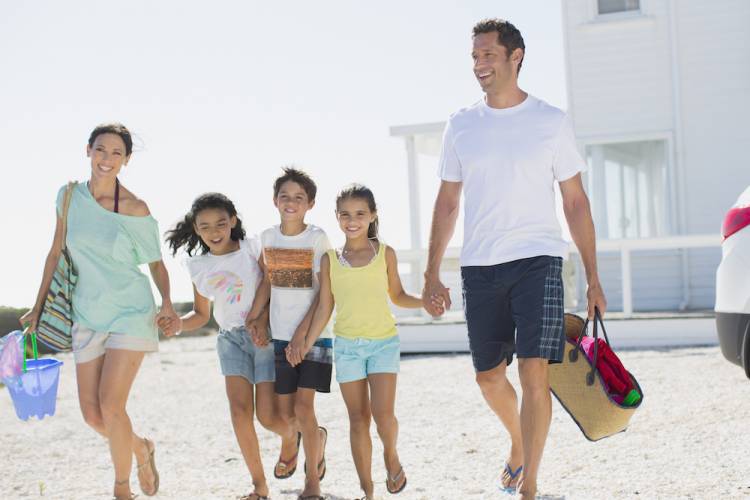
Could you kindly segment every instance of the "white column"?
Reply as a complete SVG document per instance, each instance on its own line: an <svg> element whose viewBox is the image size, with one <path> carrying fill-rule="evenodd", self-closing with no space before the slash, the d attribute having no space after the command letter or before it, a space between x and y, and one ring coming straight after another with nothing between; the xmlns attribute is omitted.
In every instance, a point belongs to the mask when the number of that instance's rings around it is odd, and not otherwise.
<svg viewBox="0 0 750 500"><path fill-rule="evenodd" d="M422 249L420 226L421 224L420 211L419 180L418 171L418 161L415 144L415 137L411 135L406 137L407 156L408 164L409 203L410 215L411 243L411 249Z"/></svg>
<svg viewBox="0 0 750 500"><path fill-rule="evenodd" d="M591 184L592 188L589 194L592 204L591 208L597 233L604 239L609 238L607 197L605 160L604 149L605 145L591 145L592 167L589 173L591 180Z"/></svg>
<svg viewBox="0 0 750 500"><path fill-rule="evenodd" d="M630 249L624 244L621 249L621 273L622 295L623 314L626 318L632 316L633 312L632 293L631 256Z"/></svg>
<svg viewBox="0 0 750 500"><path fill-rule="evenodd" d="M421 235L421 223L419 185L418 168L418 160L415 143L415 139L414 135L409 135L405 137L407 153L408 173L409 199L411 246L412 250L422 250ZM419 293L422 288L422 275L424 264L424 260L420 254L419 258L412 262L411 277L411 281L412 293Z"/></svg>

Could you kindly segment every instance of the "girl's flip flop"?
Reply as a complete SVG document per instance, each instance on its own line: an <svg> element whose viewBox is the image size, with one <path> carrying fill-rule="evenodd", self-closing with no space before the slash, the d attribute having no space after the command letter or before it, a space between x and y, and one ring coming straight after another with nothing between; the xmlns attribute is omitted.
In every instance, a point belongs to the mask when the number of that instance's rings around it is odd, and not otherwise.
<svg viewBox="0 0 750 500"><path fill-rule="evenodd" d="M395 494L399 493L404 490L407 484L407 479L402 465L399 471L395 476L391 476L387 473L386 486L387 489L390 494ZM404 480L400 487L396 488L395 487L403 476ZM394 484L394 489L391 489L391 484Z"/></svg>

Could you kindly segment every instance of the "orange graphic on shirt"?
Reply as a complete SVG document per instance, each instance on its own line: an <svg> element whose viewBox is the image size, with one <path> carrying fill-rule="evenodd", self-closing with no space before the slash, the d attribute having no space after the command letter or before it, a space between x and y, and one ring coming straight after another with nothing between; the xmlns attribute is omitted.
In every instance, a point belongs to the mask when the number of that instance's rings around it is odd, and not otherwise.
<svg viewBox="0 0 750 500"><path fill-rule="evenodd" d="M313 288L313 250L310 248L301 249L287 248L274 248L268 247L264 249L266 267L268 271L271 284L275 287L286 288Z"/></svg>

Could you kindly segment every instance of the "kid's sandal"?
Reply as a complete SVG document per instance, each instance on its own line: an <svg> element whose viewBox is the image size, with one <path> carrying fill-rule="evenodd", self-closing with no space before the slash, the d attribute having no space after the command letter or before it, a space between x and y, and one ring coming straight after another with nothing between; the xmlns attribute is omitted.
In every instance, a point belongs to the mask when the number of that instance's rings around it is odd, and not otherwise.
<svg viewBox="0 0 750 500"><path fill-rule="evenodd" d="M507 486L502 485L502 476L501 479L501 490L507 493L515 493L517 489L517 485L520 478L519 476L523 470L523 465L518 467L514 473L509 463L506 462L504 467L503 474L507 474L510 479Z"/></svg>
<svg viewBox="0 0 750 500"><path fill-rule="evenodd" d="M286 479L291 477L295 473L297 465L297 459L299 452L300 444L302 435L299 431L297 434L297 450L294 455L288 460L282 460L280 457L274 468L274 477L278 479ZM294 467L290 467L292 463L294 463ZM281 473L277 472L279 470L283 471Z"/></svg>
<svg viewBox="0 0 750 500"><path fill-rule="evenodd" d="M391 494L396 494L402 492L406 486L407 481L404 470L403 465L395 476L392 476L387 472L386 485L387 491ZM396 488L396 486L403 476L404 481L400 487ZM392 483L394 485L394 489L390 488Z"/></svg>
<svg viewBox="0 0 750 500"><path fill-rule="evenodd" d="M323 451L323 455L321 461L317 465L317 469L319 473L319 480L322 481L326 474L327 469L325 457L325 450L327 442L328 434L327 429L321 426L317 429L323 433L322 446ZM306 461L304 467L306 473ZM315 498L314 496L310 498ZM321 471L322 466L322 473Z"/></svg>

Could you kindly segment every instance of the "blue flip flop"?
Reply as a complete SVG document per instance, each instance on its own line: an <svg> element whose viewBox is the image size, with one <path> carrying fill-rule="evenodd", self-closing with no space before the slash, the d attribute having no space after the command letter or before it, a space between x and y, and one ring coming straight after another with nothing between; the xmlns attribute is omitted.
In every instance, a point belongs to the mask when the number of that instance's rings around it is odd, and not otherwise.
<svg viewBox="0 0 750 500"><path fill-rule="evenodd" d="M515 472L511 469L510 465L506 461L505 465L504 472L507 472L512 482L516 480L516 478L520 475L523 470L523 466L522 465L517 468ZM508 493L515 493L517 489L517 485L511 486L502 486L502 477L501 480L501 491Z"/></svg>

